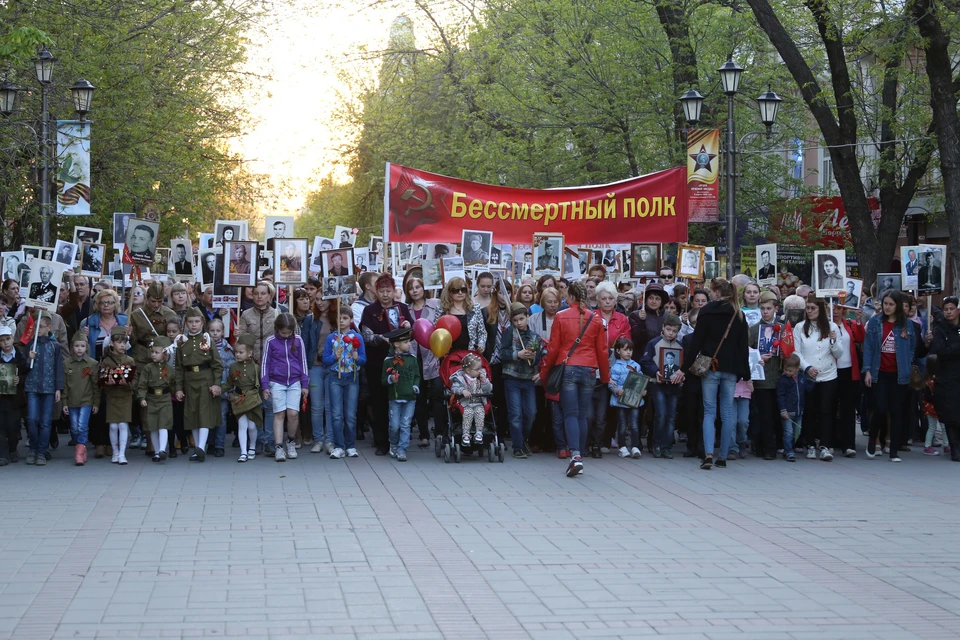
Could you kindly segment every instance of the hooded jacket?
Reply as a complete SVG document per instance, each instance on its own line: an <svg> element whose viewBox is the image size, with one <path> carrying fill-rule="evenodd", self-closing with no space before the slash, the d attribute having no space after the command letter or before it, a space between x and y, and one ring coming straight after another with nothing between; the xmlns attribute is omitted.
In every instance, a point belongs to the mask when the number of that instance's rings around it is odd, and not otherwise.
<svg viewBox="0 0 960 640"><path fill-rule="evenodd" d="M272 382L287 386L300 382L302 390L308 388L308 367L305 348L301 336L294 334L286 338L275 335L268 337L264 343L263 358L261 364L261 389L269 389L269 383Z"/></svg>
<svg viewBox="0 0 960 640"><path fill-rule="evenodd" d="M724 340L717 354L717 371L734 374L739 379L750 380L748 333L747 323L742 314L738 314L730 325L731 316L737 310L727 301L712 301L700 309L696 326L693 334L689 336L681 369L686 374L698 355L713 356L722 339ZM725 341L723 337L729 324L731 329Z"/></svg>

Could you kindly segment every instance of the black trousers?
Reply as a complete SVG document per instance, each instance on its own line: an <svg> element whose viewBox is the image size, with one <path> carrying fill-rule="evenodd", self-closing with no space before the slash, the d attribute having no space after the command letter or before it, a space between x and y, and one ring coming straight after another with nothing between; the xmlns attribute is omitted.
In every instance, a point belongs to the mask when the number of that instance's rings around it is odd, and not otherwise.
<svg viewBox="0 0 960 640"><path fill-rule="evenodd" d="M838 381L816 382L813 390L806 396L806 400L803 427L806 432L805 446L815 446L815 440L819 440L819 446L829 448L834 447L833 438L833 425L834 405L837 393Z"/></svg>
<svg viewBox="0 0 960 640"><path fill-rule="evenodd" d="M389 402L386 388L381 383L380 373L367 367L367 382L369 393L369 404L373 413L373 421L372 428L375 448L382 454L389 450Z"/></svg>
<svg viewBox="0 0 960 640"><path fill-rule="evenodd" d="M690 374L684 381L679 407L679 419L678 423L683 425L687 435L687 450L703 457L703 405L701 379Z"/></svg>
<svg viewBox="0 0 960 640"><path fill-rule="evenodd" d="M9 459L10 455L10 451L16 451L20 440L21 432L21 417L16 395L0 397L0 458Z"/></svg>
<svg viewBox="0 0 960 640"><path fill-rule="evenodd" d="M444 388L440 376L421 383L421 396L426 396L429 407L429 415L433 416L434 424L434 435L445 435L448 429L448 417L446 405L446 399L444 395ZM429 430L427 426L426 418L424 418L424 429L420 431L422 437L429 438ZM418 399L418 425L420 419L419 414L420 410L419 397Z"/></svg>
<svg viewBox="0 0 960 640"><path fill-rule="evenodd" d="M552 408L546 400L543 386L539 384L535 386L536 412L534 421L529 440L532 447L536 447L543 451L556 451L556 444L553 432L552 413Z"/></svg>
<svg viewBox="0 0 960 640"><path fill-rule="evenodd" d="M173 415L173 430L177 441L179 441L181 450L185 452L188 447L187 433L184 427L184 412L185 402L172 401ZM176 447L174 438L168 438L168 445L171 451Z"/></svg>
<svg viewBox="0 0 960 640"><path fill-rule="evenodd" d="M951 461L960 461L960 434L960 422L950 422L948 423L944 423L944 427L947 436L950 442L951 454Z"/></svg>
<svg viewBox="0 0 960 640"><path fill-rule="evenodd" d="M752 395L752 404L756 412L755 417L753 443L754 454L761 456L770 456L775 454L778 447L776 433L777 429L782 427L776 394L776 389L755 389Z"/></svg>
<svg viewBox="0 0 960 640"><path fill-rule="evenodd" d="M110 446L109 431L108 425L105 420L106 410L106 394L101 392L101 400L98 412L97 414L91 414L88 424L88 441L95 446Z"/></svg>
<svg viewBox="0 0 960 640"><path fill-rule="evenodd" d="M505 393L504 377L502 371L502 365L498 363L496 364L491 364L491 369L493 389L493 395L492 399L493 407L493 413L496 423L498 437L501 442L504 442L510 438L510 433Z"/></svg>
<svg viewBox="0 0 960 640"><path fill-rule="evenodd" d="M899 448L906 440L904 429L906 425L905 414L910 391L908 386L898 384L896 372L885 372L881 371L873 383L873 399L874 403L869 438L871 442L876 442L889 416L890 456L897 457Z"/></svg>
<svg viewBox="0 0 960 640"><path fill-rule="evenodd" d="M855 450L856 426L856 409L860 403L860 381L853 381L853 368L838 369L837 387L831 415L835 416L834 431L834 446L841 450L851 449Z"/></svg>

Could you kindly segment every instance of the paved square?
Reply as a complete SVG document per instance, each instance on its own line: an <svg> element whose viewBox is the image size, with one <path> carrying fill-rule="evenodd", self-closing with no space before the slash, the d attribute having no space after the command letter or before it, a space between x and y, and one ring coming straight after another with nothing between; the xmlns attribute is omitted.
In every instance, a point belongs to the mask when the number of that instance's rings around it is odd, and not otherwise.
<svg viewBox="0 0 960 640"><path fill-rule="evenodd" d="M281 464L265 457L241 466L228 457L190 465L183 456L157 466L137 453L125 469L92 458L86 467L75 468L63 448L45 469L16 464L0 470L0 639L253 637L258 638L633 638L640 637L762 639L957 638L960 633L960 560L955 553L960 526L960 465L921 456L916 446L900 466L878 460L771 462L751 459L705 473L691 460L586 460L586 474L575 481L563 476L564 464L548 453L495 465L476 458L446 465L431 452L412 451L410 463L400 464L364 448L360 459L333 461L302 449L299 459Z"/></svg>

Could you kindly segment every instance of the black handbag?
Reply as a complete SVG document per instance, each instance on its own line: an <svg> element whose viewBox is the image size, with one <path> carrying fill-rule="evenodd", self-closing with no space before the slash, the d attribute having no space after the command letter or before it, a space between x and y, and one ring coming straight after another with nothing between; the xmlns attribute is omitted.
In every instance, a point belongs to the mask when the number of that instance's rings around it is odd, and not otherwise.
<svg viewBox="0 0 960 640"><path fill-rule="evenodd" d="M545 389L547 394L553 396L559 394L562 382L566 362L570 358L581 341L595 314L591 313L587 321L584 325L578 337L573 344L563 362L552 367L548 374Z"/></svg>

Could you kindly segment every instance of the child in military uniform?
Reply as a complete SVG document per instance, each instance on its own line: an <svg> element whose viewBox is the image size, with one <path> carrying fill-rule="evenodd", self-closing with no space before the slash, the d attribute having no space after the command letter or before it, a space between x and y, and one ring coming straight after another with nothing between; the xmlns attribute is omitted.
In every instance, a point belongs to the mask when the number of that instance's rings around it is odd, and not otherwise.
<svg viewBox="0 0 960 640"><path fill-rule="evenodd" d="M411 328L398 328L384 336L390 341L392 349L383 362L382 382L387 389L389 401L389 438L390 444L389 455L401 462L406 462L411 430L411 423L419 393L420 371L417 359L411 352Z"/></svg>
<svg viewBox="0 0 960 640"><path fill-rule="evenodd" d="M184 403L172 397L173 415L173 432L182 453L186 454L189 448L189 438L184 426ZM171 346L166 351L170 377L173 379L175 372L175 363L178 339L182 334L182 327L179 321L171 320L167 322L166 335L171 342ZM170 437L169 458L177 458L177 443Z"/></svg>
<svg viewBox="0 0 960 640"><path fill-rule="evenodd" d="M154 338L151 348L151 362L141 368L137 379L136 392L141 407L145 409L143 427L149 434L154 453L152 460L159 463L167 458L168 431L173 427L173 412L170 387L172 379L171 370L167 363L167 348L171 346L171 341L165 335Z"/></svg>
<svg viewBox="0 0 960 640"><path fill-rule="evenodd" d="M195 443L195 453L189 457L191 461L204 462L205 450L210 429L219 426L221 419L220 404L222 365L217 348L209 334L203 330L205 321L203 313L195 307L187 311L185 320L186 332L178 338L175 367L175 399L184 402L184 415L196 425L192 430Z"/></svg>
<svg viewBox="0 0 960 640"><path fill-rule="evenodd" d="M70 417L71 434L76 443L75 466L83 466L87 460L87 444L90 415L98 413L100 402L100 390L98 383L99 363L87 355L88 338L84 332L78 331L73 338L71 346L71 356L65 363L65 396L63 400L63 412Z"/></svg>
<svg viewBox="0 0 960 640"><path fill-rule="evenodd" d="M20 351L15 348L13 341L14 328L9 324L0 324L0 466L5 466L9 463L16 463L19 459L17 451L21 433L21 424L20 401L18 397L18 388L28 372L28 362Z"/></svg>
<svg viewBox="0 0 960 640"><path fill-rule="evenodd" d="M230 389L228 396L238 423L238 436L240 443L241 453L238 459L239 464L255 458L255 446L258 428L262 427L263 419L260 395L260 375L259 368L253 360L256 337L251 334L243 334L238 338L235 348L236 361L230 365L226 378L226 388Z"/></svg>
<svg viewBox="0 0 960 640"><path fill-rule="evenodd" d="M116 326L111 329L111 338L110 347L100 364L100 372L99 381L102 391L106 396L106 413L105 420L108 424L111 444L113 450L112 463L127 465L125 453L129 438L129 424L132 418L132 408L133 389L136 367L134 359L126 353L128 339L125 326Z"/></svg>

